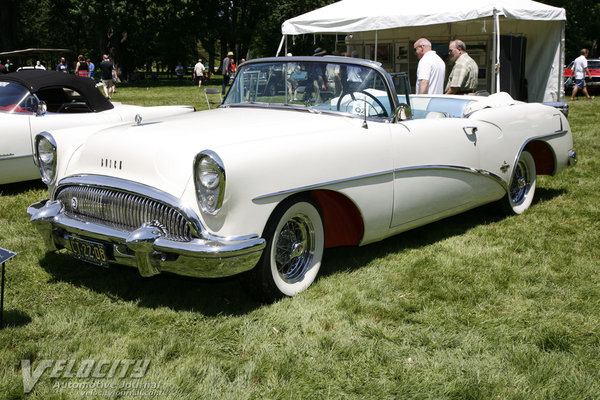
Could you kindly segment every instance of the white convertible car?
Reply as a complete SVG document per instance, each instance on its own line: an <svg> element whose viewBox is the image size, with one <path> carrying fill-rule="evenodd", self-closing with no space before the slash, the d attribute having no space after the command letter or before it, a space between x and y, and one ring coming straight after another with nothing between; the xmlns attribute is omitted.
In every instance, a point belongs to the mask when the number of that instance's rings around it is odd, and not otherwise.
<svg viewBox="0 0 600 400"><path fill-rule="evenodd" d="M492 201L514 214L521 214L533 203L537 174L554 175L576 161L569 124L562 112L544 105L517 102L504 92L487 97L469 96L409 96L406 75L391 77L377 63L349 58L286 57L253 60L242 65L223 104L217 109L178 117L156 123L129 123L96 131L76 129L45 132L36 136L34 149L42 178L49 186L50 199L31 205L27 211L51 250L66 248L77 259L104 266L115 263L136 267L143 277L165 272L198 277L219 277L242 273L247 285L268 298L295 295L310 286L318 274L324 249L335 246L364 245Z"/></svg>
<svg viewBox="0 0 600 400"><path fill-rule="evenodd" d="M0 124L2 128L0 135L0 184L39 179L39 174L33 159L33 140L36 134L43 131L77 126L82 133L90 129L88 125L133 121L138 114L144 118L162 118L166 116L194 112L193 107L179 106L144 107L112 103L103 97L91 79L78 77L53 71L27 70L14 73L0 75Z"/></svg>

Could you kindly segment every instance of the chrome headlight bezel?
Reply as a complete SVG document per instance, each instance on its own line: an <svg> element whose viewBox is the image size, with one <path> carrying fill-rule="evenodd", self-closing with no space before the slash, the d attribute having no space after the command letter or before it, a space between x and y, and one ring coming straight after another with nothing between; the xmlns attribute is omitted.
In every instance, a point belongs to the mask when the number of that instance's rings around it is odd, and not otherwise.
<svg viewBox="0 0 600 400"><path fill-rule="evenodd" d="M42 181L49 186L53 184L56 180L57 154L57 147L56 142L52 135L48 132L40 132L35 138L34 148L35 154L35 161L39 171Z"/></svg>
<svg viewBox="0 0 600 400"><path fill-rule="evenodd" d="M216 215L221 208L224 198L226 179L224 164L217 154L210 150L206 150L197 154L194 160L194 177L195 191L198 204L202 212L211 215Z"/></svg>

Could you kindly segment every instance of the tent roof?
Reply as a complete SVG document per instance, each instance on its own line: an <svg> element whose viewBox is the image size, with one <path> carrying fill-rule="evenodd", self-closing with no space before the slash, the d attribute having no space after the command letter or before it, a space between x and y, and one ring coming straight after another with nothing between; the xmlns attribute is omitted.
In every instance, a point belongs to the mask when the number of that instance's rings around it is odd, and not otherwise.
<svg viewBox="0 0 600 400"><path fill-rule="evenodd" d="M295 35L309 33L341 33L380 30L411 26L421 26L478 19L493 16L495 10L501 15L513 19L552 21L566 20L566 13L564 9L551 6L529 0L424 0L420 1L408 0L343 0L285 21L282 25L282 34L287 35Z"/></svg>

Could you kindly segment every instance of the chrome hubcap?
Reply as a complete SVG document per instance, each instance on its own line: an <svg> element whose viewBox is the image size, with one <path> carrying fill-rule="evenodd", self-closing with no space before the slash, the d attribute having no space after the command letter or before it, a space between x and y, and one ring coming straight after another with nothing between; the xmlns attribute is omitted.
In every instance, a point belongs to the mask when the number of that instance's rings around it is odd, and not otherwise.
<svg viewBox="0 0 600 400"><path fill-rule="evenodd" d="M515 169L513 179L510 190L510 195L512 200L514 204L519 204L523 202L527 193L529 189L529 171L525 162L519 161L519 162Z"/></svg>
<svg viewBox="0 0 600 400"><path fill-rule="evenodd" d="M288 283L293 283L302 280L309 268L312 260L315 248L314 228L312 223L308 217L302 214L298 214L289 219L283 226L276 239L275 261L280 278Z"/></svg>

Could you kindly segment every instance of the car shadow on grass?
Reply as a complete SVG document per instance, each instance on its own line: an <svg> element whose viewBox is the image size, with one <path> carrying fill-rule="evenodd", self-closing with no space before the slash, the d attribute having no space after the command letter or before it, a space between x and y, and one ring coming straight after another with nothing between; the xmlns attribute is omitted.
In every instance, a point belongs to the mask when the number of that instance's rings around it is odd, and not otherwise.
<svg viewBox="0 0 600 400"><path fill-rule="evenodd" d="M142 307L155 308L166 307L174 310L197 311L209 316L222 315L242 315L264 305L248 294L237 277L210 279L193 278L167 274L160 274L150 278L141 277L135 268L117 265L112 265L108 268L96 266L71 258L65 251L47 253L39 264L52 276L50 283L65 282L103 294L116 301L132 301ZM507 217L497 211L497 205L491 204L405 232L382 241L363 247L349 247L326 249L320 276L324 277L342 271L354 270L368 264L374 259L408 249L417 249L454 236L461 235L473 228L482 225L501 221ZM564 193L562 189L548 189L538 188L534 204L547 201Z"/></svg>
<svg viewBox="0 0 600 400"><path fill-rule="evenodd" d="M27 192L31 190L47 190L47 186L39 179L35 180L0 185L0 196L13 196L21 194Z"/></svg>
<svg viewBox="0 0 600 400"><path fill-rule="evenodd" d="M164 307L180 311L196 311L208 316L223 315L240 315L245 314L261 306L261 304L248 295L236 277L207 279L186 277L168 274L160 274L153 277L145 278L140 275L137 269L130 267L112 264L107 268L93 265L71 258L65 250L58 252L49 252L40 260L40 264L52 277L48 283L67 282L75 286L89 289L97 293L103 294L116 301L128 301L135 302L139 307L156 308Z"/></svg>
<svg viewBox="0 0 600 400"><path fill-rule="evenodd" d="M20 310L11 309L9 310L4 310L3 315L3 326L0 326L0 328L12 328L21 327L29 324L33 319L26 313Z"/></svg>
<svg viewBox="0 0 600 400"><path fill-rule="evenodd" d="M319 272L320 278L344 271L351 271L368 264L375 259L384 257L391 253L397 253L409 249L418 249L452 237L464 234L470 230L479 226L499 222L508 217L500 211L500 206L497 202L478 207L472 210L425 225L396 235L379 242L360 247L344 247L328 249L324 253L323 267ZM535 196L531 207L535 207L539 203L545 202L566 193L566 189L554 189L536 188ZM515 216L516 219L523 216Z"/></svg>

